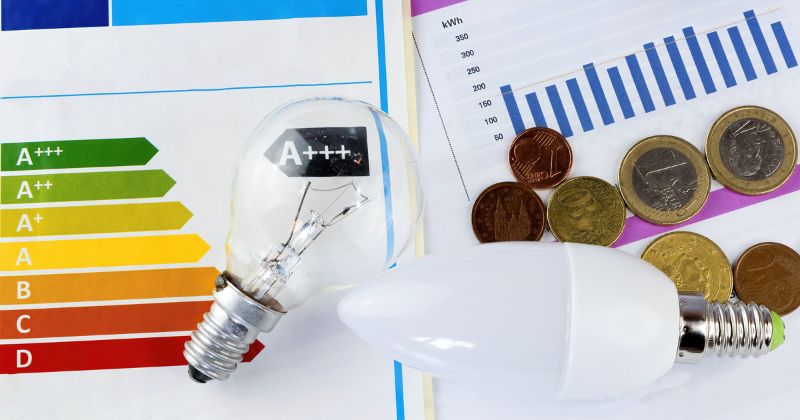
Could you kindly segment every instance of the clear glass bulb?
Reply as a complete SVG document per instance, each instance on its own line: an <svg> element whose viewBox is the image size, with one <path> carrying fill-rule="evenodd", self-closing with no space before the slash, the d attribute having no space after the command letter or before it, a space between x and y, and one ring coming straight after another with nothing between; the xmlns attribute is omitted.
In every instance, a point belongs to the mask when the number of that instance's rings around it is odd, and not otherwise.
<svg viewBox="0 0 800 420"><path fill-rule="evenodd" d="M380 272L390 266L413 240L422 210L422 197L415 154L402 128L386 114L364 102L329 97L304 99L288 103L269 114L257 127L239 159L233 187L230 228L227 243L227 269L216 293L217 319L214 306L203 322L214 324L206 333L226 329L227 315L249 312L253 317L243 322L250 330L269 331L281 314L304 303L318 291L352 285ZM202 323L184 353L194 370L193 377L198 380L197 371L210 378L225 379L236 366L231 359L215 366L214 344L206 345L213 338L204 336ZM230 343L217 343L222 353L231 347ZM252 334L242 338L249 345L256 337ZM225 334L216 334L213 340L222 341Z"/></svg>

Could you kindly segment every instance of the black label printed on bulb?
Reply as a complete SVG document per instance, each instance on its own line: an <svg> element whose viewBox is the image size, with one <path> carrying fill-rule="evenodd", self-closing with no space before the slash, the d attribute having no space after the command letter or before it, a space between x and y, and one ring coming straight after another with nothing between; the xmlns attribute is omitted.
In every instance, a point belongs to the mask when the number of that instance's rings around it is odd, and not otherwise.
<svg viewBox="0 0 800 420"><path fill-rule="evenodd" d="M369 176L369 162L366 127L317 127L288 129L264 152L264 156L280 168L288 177L326 177L349 176Z"/></svg>

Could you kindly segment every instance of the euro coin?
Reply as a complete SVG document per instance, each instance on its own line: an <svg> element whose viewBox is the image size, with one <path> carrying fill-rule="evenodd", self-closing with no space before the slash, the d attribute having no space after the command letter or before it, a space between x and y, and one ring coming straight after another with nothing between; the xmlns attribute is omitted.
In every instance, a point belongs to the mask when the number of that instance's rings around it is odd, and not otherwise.
<svg viewBox="0 0 800 420"><path fill-rule="evenodd" d="M786 315L797 309L800 305L800 255L791 248L783 244L768 242L758 244L751 247L744 252L737 262L734 269L734 285L738 298L745 302L753 302L764 305L781 315Z"/></svg>
<svg viewBox="0 0 800 420"><path fill-rule="evenodd" d="M741 194L754 195L763 194L774 190L785 183L794 170L797 160L797 145L795 137L787 122L773 111L757 106L743 106L731 110L722 115L712 126L706 142L706 154L709 165L716 179L726 187Z"/></svg>
<svg viewBox="0 0 800 420"><path fill-rule="evenodd" d="M690 218L698 212L706 202L710 189L710 173L703 157L699 150L685 140L673 136L659 135L642 139L628 151L623 160L619 172L619 183L622 197L634 214L651 223L662 225L677 224Z"/></svg>
<svg viewBox="0 0 800 420"><path fill-rule="evenodd" d="M531 188L551 188L562 182L570 172L573 160L572 150L566 139L558 132L549 128L535 127L526 130L519 134L512 143L509 153L509 164L516 179Z"/></svg>
<svg viewBox="0 0 800 420"><path fill-rule="evenodd" d="M626 213L623 201L615 187L602 179L585 176L570 179L559 185L549 199L547 210L547 220L551 231L558 240L564 242L573 242L606 246L611 245L620 235L624 226Z"/></svg>
<svg viewBox="0 0 800 420"><path fill-rule="evenodd" d="M544 232L545 224L544 204L534 191L522 184L514 182L502 182L489 187L478 196L472 208L472 223L474 234L481 243L505 241L538 241Z"/></svg>
<svg viewBox="0 0 800 420"><path fill-rule="evenodd" d="M675 284L678 292L693 292L703 294L707 301L717 301L724 302L729 300L733 289L733 276L731 266L725 254L713 241L699 234L681 231L666 234L657 238L647 246L642 255L642 259L651 263L669 277Z"/></svg>

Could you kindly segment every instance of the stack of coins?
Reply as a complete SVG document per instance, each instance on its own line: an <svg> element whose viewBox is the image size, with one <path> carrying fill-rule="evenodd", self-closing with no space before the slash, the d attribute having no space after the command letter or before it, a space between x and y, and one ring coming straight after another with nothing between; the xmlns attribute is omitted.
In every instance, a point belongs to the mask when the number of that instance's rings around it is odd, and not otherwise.
<svg viewBox="0 0 800 420"><path fill-rule="evenodd" d="M705 155L686 140L670 135L651 136L636 143L625 155L619 169L618 189L602 179L585 176L568 179L573 161L573 153L567 140L557 131L547 128L531 128L520 133L511 144L508 161L516 182L502 182L489 187L479 195L472 208L472 222L474 233L480 242L540 240L547 226L558 241L610 246L619 238L626 220L626 205L638 217L653 224L672 225L687 221L702 209L709 196L712 176L730 190L747 195L765 194L776 189L788 180L797 163L797 143L791 128L777 113L758 106L742 106L726 112L712 124L705 145ZM742 300L764 304L784 316L800 306L800 255L787 246L775 243L758 244L745 251L733 268L721 248L708 238L692 232L671 232L655 239L644 250L642 258L658 268L674 281L679 291L702 293L708 301L727 301L733 294L734 287ZM534 189L554 188L546 208Z"/></svg>
<svg viewBox="0 0 800 420"><path fill-rule="evenodd" d="M573 157L570 145L560 133L548 128L531 128L519 134L512 143L509 153L509 165L518 182L503 182L491 186L481 193L473 205L472 220L474 233L480 242L489 242L513 240L539 240L544 232L546 223L557 240L602 245L611 245L621 234L625 219L625 206L615 187L600 179L591 177L579 177L565 181L572 167ZM547 213L542 201L533 189L557 187L549 200Z"/></svg>
<svg viewBox="0 0 800 420"><path fill-rule="evenodd" d="M573 161L571 146L561 134L549 128L529 128L515 138L509 151L509 165L518 183L505 182L490 186L476 200L472 213L473 230L480 242L516 240L540 240L547 224L556 240L608 246L614 243L622 232L626 218L625 204L638 217L653 224L672 225L687 221L701 210L707 201L711 187L712 174L726 187L739 193L752 195L770 192L786 182L795 167L797 159L797 144L792 130L779 115L767 109L755 106L744 106L730 110L717 119L710 129L706 143L706 156L686 140L670 135L651 136L636 143L625 155L619 169L619 189L599 178L581 177L567 180ZM545 212L543 203L533 189L556 188L550 198Z"/></svg>

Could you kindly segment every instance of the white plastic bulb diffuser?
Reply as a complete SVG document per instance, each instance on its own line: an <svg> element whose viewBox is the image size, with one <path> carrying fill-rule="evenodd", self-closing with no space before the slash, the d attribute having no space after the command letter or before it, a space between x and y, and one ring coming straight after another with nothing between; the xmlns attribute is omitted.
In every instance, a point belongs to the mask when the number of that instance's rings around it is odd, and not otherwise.
<svg viewBox="0 0 800 420"><path fill-rule="evenodd" d="M238 160L231 201L231 222L227 242L227 270L218 278L214 304L183 349L191 378L198 382L227 379L260 333L270 331L286 312L302 304L318 291L351 285L377 274L392 264L413 239L422 209L422 200L415 154L402 128L386 114L366 103L338 98L310 98L289 103L272 112L259 124Z"/></svg>
<svg viewBox="0 0 800 420"><path fill-rule="evenodd" d="M536 398L571 399L599 399L626 395L659 378L676 362L695 362L710 354L756 356L769 352L783 342L783 320L762 305L738 303L707 303L699 294L679 294L670 279L648 263L626 253L603 247L579 244L506 242L480 245L458 255L427 257L388 271L350 292L339 304L340 318L362 338L405 364L441 378L470 387L504 391Z"/></svg>

